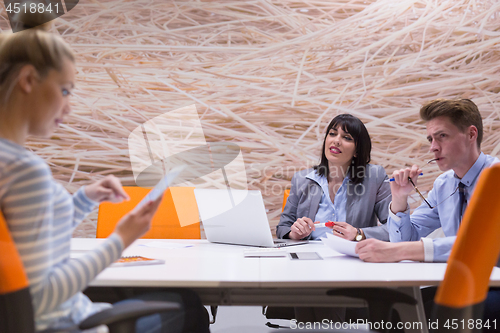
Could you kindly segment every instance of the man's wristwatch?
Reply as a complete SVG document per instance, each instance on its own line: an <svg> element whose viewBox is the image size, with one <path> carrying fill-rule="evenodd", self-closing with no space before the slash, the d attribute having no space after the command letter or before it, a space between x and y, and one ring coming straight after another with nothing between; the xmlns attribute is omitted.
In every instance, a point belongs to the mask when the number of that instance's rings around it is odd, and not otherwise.
<svg viewBox="0 0 500 333"><path fill-rule="evenodd" d="M363 240L363 235L360 229L361 228L357 228L357 233L354 240L358 242L362 240Z"/></svg>

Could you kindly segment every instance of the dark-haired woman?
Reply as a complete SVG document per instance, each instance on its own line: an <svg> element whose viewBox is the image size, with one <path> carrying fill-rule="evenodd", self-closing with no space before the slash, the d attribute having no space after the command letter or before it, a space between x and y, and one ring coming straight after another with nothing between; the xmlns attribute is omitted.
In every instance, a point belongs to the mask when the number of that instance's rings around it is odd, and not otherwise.
<svg viewBox="0 0 500 333"><path fill-rule="evenodd" d="M348 240L360 241L366 238L375 238L388 241L389 237L385 224L388 217L388 206L391 201L391 192L384 167L370 164L371 142L367 129L359 119L349 114L340 114L332 120L326 130L320 163L313 168L298 172L292 177L290 194L278 225L276 233L278 238L301 239L317 239L330 233ZM324 319L342 322L345 318L346 308L327 308L295 307L295 319L301 322L320 322ZM314 222L327 222L334 221L334 227L315 227ZM357 317L361 313L357 312L352 315Z"/></svg>
<svg viewBox="0 0 500 333"><path fill-rule="evenodd" d="M317 239L324 236L328 232L348 240L361 240L367 238L375 238L388 241L389 239L385 224L388 216L388 206L391 200L391 193L385 170L380 166L370 164L371 141L367 129L359 119L349 114L340 114L331 121L327 129L323 144L320 164L311 169L298 172L292 178L290 194L278 225L276 233L279 238L302 239ZM332 227L315 227L314 222L327 222L333 220L336 224ZM379 226L377 220L381 222Z"/></svg>

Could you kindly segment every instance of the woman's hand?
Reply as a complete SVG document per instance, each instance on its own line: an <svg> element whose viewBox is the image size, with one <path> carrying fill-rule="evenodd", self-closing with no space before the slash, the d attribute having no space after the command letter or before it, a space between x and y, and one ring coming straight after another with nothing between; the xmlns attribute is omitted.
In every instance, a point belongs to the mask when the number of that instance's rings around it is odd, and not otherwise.
<svg viewBox="0 0 500 333"><path fill-rule="evenodd" d="M315 226L313 221L309 218L307 217L303 217L298 219L297 220L291 227L291 230L289 234L289 238L292 239L298 240L308 236L311 232L315 230Z"/></svg>
<svg viewBox="0 0 500 333"><path fill-rule="evenodd" d="M116 203L122 202L124 200L131 200L127 194L123 189L120 181L116 176L110 175L92 184L85 187L85 193L88 198L99 203L104 201L108 201Z"/></svg>
<svg viewBox="0 0 500 333"><path fill-rule="evenodd" d="M353 227L353 226L346 222L333 222L335 223L333 227L332 226L333 232L333 234L337 236L351 241L354 240L357 234L357 228Z"/></svg>
<svg viewBox="0 0 500 333"><path fill-rule="evenodd" d="M124 248L128 247L133 242L138 238L145 234L150 228L152 219L162 199L162 195L161 197L142 206L141 208L133 210L127 214L120 220L115 228L115 232L121 237L124 243Z"/></svg>

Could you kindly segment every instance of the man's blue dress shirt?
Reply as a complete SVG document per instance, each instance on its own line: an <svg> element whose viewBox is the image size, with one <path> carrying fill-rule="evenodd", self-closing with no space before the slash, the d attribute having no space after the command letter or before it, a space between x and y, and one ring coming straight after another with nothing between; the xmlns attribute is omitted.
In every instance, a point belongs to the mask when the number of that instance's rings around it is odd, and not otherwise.
<svg viewBox="0 0 500 333"><path fill-rule="evenodd" d="M461 181L465 186L465 198L468 203L480 174L485 168L495 163L499 162L498 158L481 153L477 160L464 176L461 180L458 178L453 170L446 171L435 180L433 188L429 193L427 200L433 206L439 205L431 210L424 201L410 216L409 210L404 212L392 213L389 206L389 216L387 224L391 242L412 241L417 241L422 238L424 245L425 262L445 262L448 258L460 224L460 213L458 208L460 200L458 191L451 195L457 188ZM445 237L431 240L424 237L441 227L444 233Z"/></svg>

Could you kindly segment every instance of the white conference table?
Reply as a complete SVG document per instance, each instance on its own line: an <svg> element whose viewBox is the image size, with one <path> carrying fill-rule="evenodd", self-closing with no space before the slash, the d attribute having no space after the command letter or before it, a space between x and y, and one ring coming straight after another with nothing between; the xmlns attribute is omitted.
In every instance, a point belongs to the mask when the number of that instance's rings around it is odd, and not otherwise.
<svg viewBox="0 0 500 333"><path fill-rule="evenodd" d="M407 322L426 322L419 290L421 286L437 286L444 277L446 263L403 262L399 263L366 263L356 258L346 256L329 249L320 242L314 242L304 245L285 247L286 252L318 252L324 260L292 260L287 257L271 258L245 258L242 252L255 247L210 243L205 240L151 239L140 239L123 252L123 256L138 255L165 260L166 264L122 267L109 267L99 274L89 286L96 287L144 287L148 288L179 287L191 288L197 291L205 305L213 305L337 306L365 306L364 302L350 298L327 296L325 292L333 288L358 287L380 287L397 288L415 297L418 302L417 306L397 305L402 321ZM99 245L104 239L74 238L71 242L72 256L77 256ZM188 247L176 248L163 248L142 246L147 243L168 245L173 244L193 245ZM490 282L490 286L500 286L500 268L494 268ZM426 325L414 331L427 332Z"/></svg>

